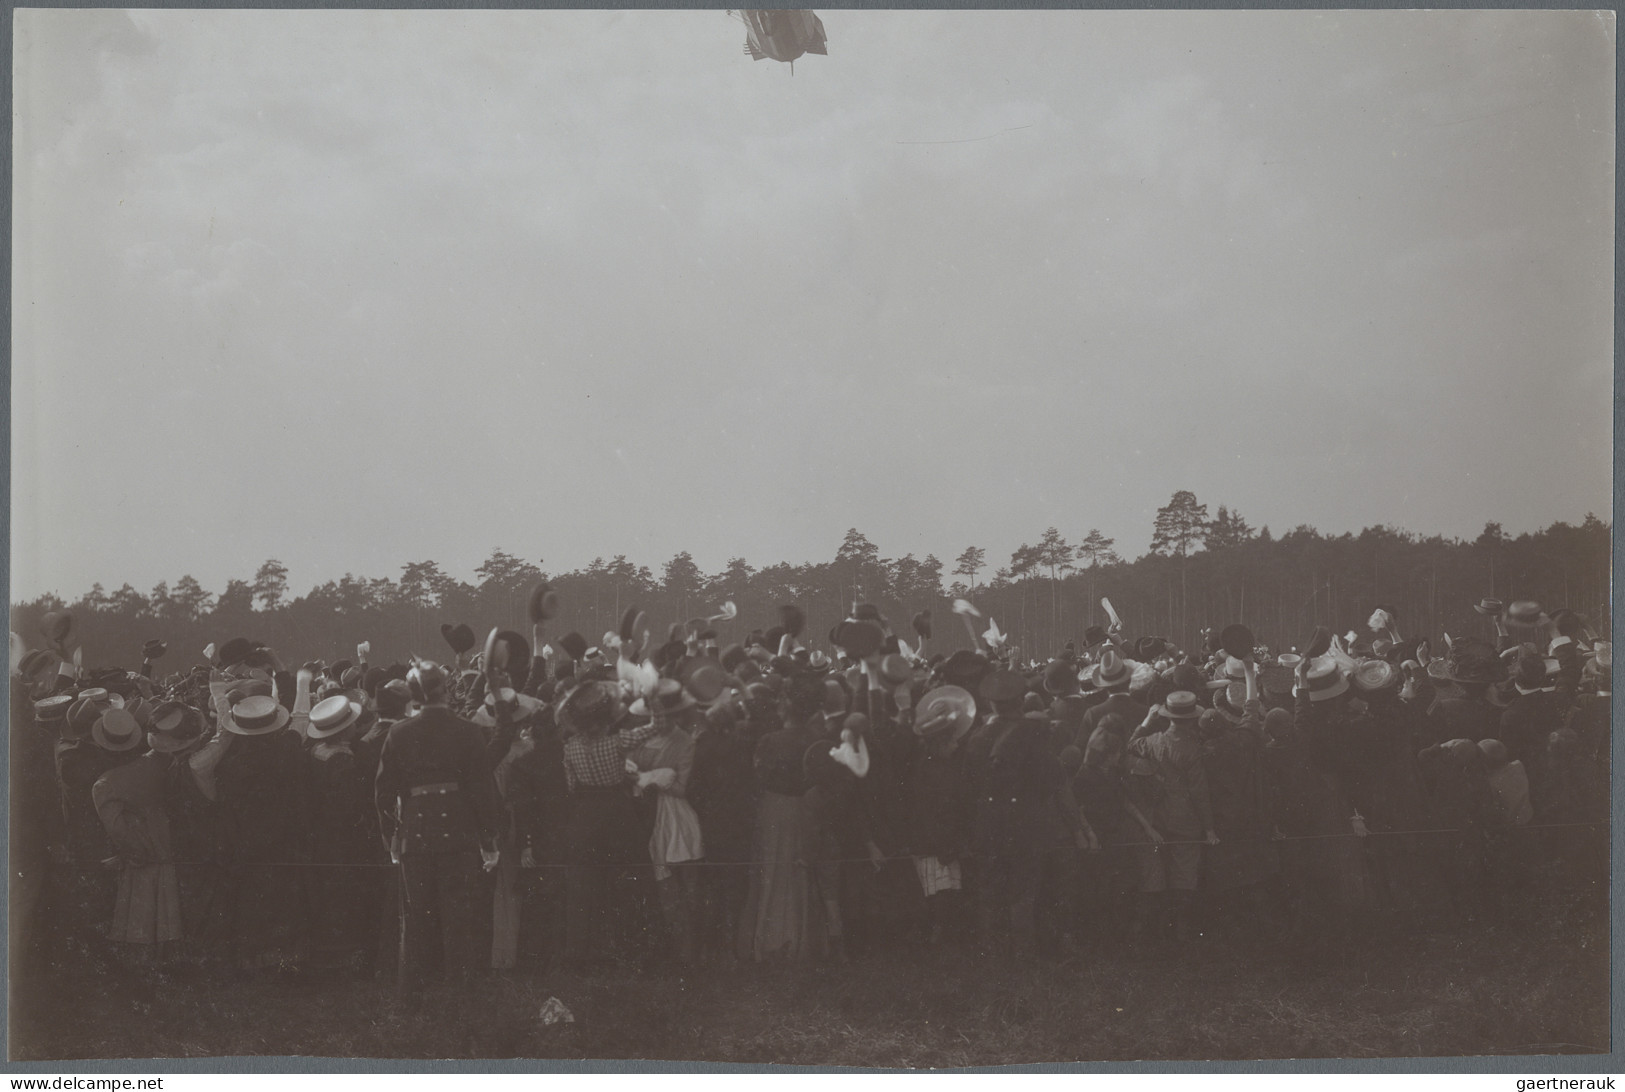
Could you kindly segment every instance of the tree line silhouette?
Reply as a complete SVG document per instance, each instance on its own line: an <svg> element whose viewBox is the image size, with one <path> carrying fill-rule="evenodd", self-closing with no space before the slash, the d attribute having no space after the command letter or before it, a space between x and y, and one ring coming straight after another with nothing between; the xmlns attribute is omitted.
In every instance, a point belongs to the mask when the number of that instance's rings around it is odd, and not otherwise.
<svg viewBox="0 0 1625 1092"><path fill-rule="evenodd" d="M127 584L110 593L99 584L70 603L51 593L13 607L13 630L37 647L39 619L49 610L73 610L88 666L138 663L143 642L156 636L171 646L161 670L178 670L200 661L203 646L243 635L297 658L352 659L357 641L371 641L374 663L403 660L410 654L449 659L440 624L466 622L482 633L496 625L529 633L525 602L532 587L543 579L559 591L563 611L547 625L551 639L577 630L593 645L634 605L645 611L657 638L670 624L714 615L725 600L737 604L738 618L715 624L724 645L774 624L777 605L795 602L809 619L804 640L817 644L859 602L874 602L903 634L916 611L933 611L934 635L927 652L970 647L970 638L949 612L953 598L967 598L1002 627L1025 657L1044 659L1107 620L1099 600L1109 596L1131 635L1157 634L1194 649L1203 627L1242 622L1273 648L1284 650L1322 623L1339 630L1360 626L1377 603L1393 609L1406 636L1475 632L1484 624L1470 609L1480 598L1529 599L1585 612L1600 629L1608 627L1612 528L1595 516L1512 537L1492 522L1472 541L1420 535L1380 525L1333 537L1303 525L1277 537L1222 504L1212 517L1191 492L1181 490L1156 515L1150 549L1132 562L1119 557L1113 540L1090 528L1072 544L1053 526L989 573L985 548L967 547L948 572L935 556L888 558L857 528L849 529L831 561L759 568L735 557L718 573L704 574L686 551L663 563L658 574L619 555L564 573L496 548L476 570L477 583L458 580L433 561L409 562L396 578L346 576L291 597L284 564L268 559L250 579L232 579L217 596L188 574L143 593Z"/></svg>

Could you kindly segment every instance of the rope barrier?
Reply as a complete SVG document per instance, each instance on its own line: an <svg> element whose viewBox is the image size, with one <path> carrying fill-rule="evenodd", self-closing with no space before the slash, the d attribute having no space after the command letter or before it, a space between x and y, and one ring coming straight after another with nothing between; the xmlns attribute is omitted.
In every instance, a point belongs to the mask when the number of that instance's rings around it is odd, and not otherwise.
<svg viewBox="0 0 1625 1092"><path fill-rule="evenodd" d="M1413 835L1478 833L1508 834L1526 831L1609 827L1608 821L1532 824L1499 829L1469 828L1431 828L1388 831L1369 831L1364 835L1348 832L1258 838L1220 839L1216 845L1269 844L1346 839L1362 840ZM333 869L396 869L397 865L381 862L256 861L240 863L242 867ZM811 862L811 866L843 864L878 864L894 861L913 861L921 859L911 854L854 857L824 858ZM1164 839L1161 843L1148 840L1102 843L1099 852L1117 848L1183 846L1187 845L1204 846L1212 844L1203 839ZM622 870L643 865L605 863L587 866L565 864L539 864L521 867L526 871L594 867ZM688 867L708 867L731 868L750 867L757 862L740 862L696 860L674 863ZM150 863L189 867L216 866L231 868L232 864L216 860L170 860ZM99 862L74 861L61 862L76 868L115 872L119 869L104 866ZM961 861L983 859L986 855L967 853L954 858ZM1076 849L1071 846L1044 847L1046 852ZM809 862L796 862L806 867Z"/></svg>

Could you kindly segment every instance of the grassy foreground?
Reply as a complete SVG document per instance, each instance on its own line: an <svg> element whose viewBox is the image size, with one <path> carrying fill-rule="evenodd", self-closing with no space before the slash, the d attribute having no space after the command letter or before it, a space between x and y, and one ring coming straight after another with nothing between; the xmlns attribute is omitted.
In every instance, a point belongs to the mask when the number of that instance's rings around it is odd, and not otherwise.
<svg viewBox="0 0 1625 1092"><path fill-rule="evenodd" d="M417 1009L403 1006L386 986L371 982L165 981L148 990L60 980L50 997L23 998L12 1013L10 1051L14 1060L272 1055L414 1059L622 1059L879 1067L967 1067L1042 1062L1593 1053L1609 1049L1607 932L1601 914L1526 930L1481 926L1467 932L1398 938L1291 956L1262 945L1245 954L1213 944L1181 956L1100 946L1070 958L1024 967L977 957L962 949L914 947L846 964L790 968L708 965L689 971L494 976L468 989L434 993ZM543 1027L537 1014L550 995L570 1006L577 1022Z"/></svg>

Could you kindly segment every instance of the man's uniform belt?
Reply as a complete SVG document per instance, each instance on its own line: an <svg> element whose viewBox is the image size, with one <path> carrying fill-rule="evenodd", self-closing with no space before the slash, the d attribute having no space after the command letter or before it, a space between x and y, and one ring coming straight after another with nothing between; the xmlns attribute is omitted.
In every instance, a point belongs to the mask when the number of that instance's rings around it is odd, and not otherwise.
<svg viewBox="0 0 1625 1092"><path fill-rule="evenodd" d="M456 782L450 782L416 786L409 790L409 795L414 797L449 793L459 791L460 785Z"/></svg>

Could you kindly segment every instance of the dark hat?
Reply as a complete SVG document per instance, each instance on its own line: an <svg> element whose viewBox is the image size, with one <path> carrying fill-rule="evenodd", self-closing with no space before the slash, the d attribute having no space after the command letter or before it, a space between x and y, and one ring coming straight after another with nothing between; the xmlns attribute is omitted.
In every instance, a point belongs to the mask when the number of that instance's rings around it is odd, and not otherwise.
<svg viewBox="0 0 1625 1092"><path fill-rule="evenodd" d="M623 614L617 633L622 641L628 643L635 641L638 633L646 629L646 615L635 607L629 607Z"/></svg>
<svg viewBox="0 0 1625 1092"><path fill-rule="evenodd" d="M1004 668L998 668L987 673L980 683L978 692L982 699L994 703L1017 701L1025 694L1026 688L1020 676L1014 672Z"/></svg>
<svg viewBox="0 0 1625 1092"><path fill-rule="evenodd" d="M1329 628L1324 626L1316 626L1309 638L1303 644L1303 656L1307 659L1315 659L1326 654L1330 649L1332 634Z"/></svg>
<svg viewBox="0 0 1625 1092"><path fill-rule="evenodd" d="M718 662L709 658L693 658L685 663L680 673L680 680L684 687L701 703L710 703L720 696L727 684L727 674Z"/></svg>
<svg viewBox="0 0 1625 1092"><path fill-rule="evenodd" d="M770 654L776 654L787 631L783 626L775 626L770 628L761 636L760 643Z"/></svg>
<svg viewBox="0 0 1625 1092"><path fill-rule="evenodd" d="M1506 620L1510 623L1527 626L1532 626L1542 624L1548 620L1539 603L1534 601L1516 601L1506 608Z"/></svg>
<svg viewBox="0 0 1625 1092"><path fill-rule="evenodd" d="M456 655L462 655L474 647L476 637L471 627L465 624L455 624L443 623L440 628L441 634Z"/></svg>
<svg viewBox="0 0 1625 1092"><path fill-rule="evenodd" d="M1108 635L1105 629L1097 625L1087 626L1084 636L1084 643L1087 648L1104 643L1108 640Z"/></svg>
<svg viewBox="0 0 1625 1092"><path fill-rule="evenodd" d="M883 656L880 662L879 669L882 680L893 687L902 685L911 679L912 673L909 663L903 656L894 652Z"/></svg>
<svg viewBox="0 0 1625 1092"><path fill-rule="evenodd" d="M217 653L218 664L221 668L234 666L244 661L255 652L263 647L260 643L243 637L235 637L222 644Z"/></svg>
<svg viewBox="0 0 1625 1092"><path fill-rule="evenodd" d="M381 684L375 692L375 701L380 715L393 717L402 714L411 700L411 693L408 685L403 679L390 679Z"/></svg>
<svg viewBox="0 0 1625 1092"><path fill-rule="evenodd" d="M1169 645L1165 638L1154 636L1145 636L1138 639L1135 645L1135 658L1142 662L1151 662L1168 650Z"/></svg>
<svg viewBox="0 0 1625 1092"><path fill-rule="evenodd" d="M327 668L327 674L334 679L342 680L346 672L350 670L354 665L353 661L346 659L340 659Z"/></svg>
<svg viewBox="0 0 1625 1092"><path fill-rule="evenodd" d="M1050 663L1044 671L1042 684L1045 691L1052 695L1060 696L1078 693L1080 687L1077 667L1073 663L1058 660Z"/></svg>
<svg viewBox="0 0 1625 1092"><path fill-rule="evenodd" d="M871 620L842 621L832 635L832 643L846 652L855 659L862 659L878 651L884 634L880 627Z"/></svg>
<svg viewBox="0 0 1625 1092"><path fill-rule="evenodd" d="M27 652L19 662L18 669L23 676L33 679L48 672L55 672L62 662L61 657L54 651L41 649Z"/></svg>
<svg viewBox="0 0 1625 1092"><path fill-rule="evenodd" d="M1591 628L1590 620L1585 616L1568 608L1562 608L1552 613L1551 619L1559 634L1571 637L1578 637Z"/></svg>
<svg viewBox="0 0 1625 1092"><path fill-rule="evenodd" d="M558 646L574 661L583 660L588 646L584 637L577 632L572 631L559 639Z"/></svg>
<svg viewBox="0 0 1625 1092"><path fill-rule="evenodd" d="M872 604L858 604L854 611L853 618L860 621L869 621L879 623L884 621L877 607Z"/></svg>
<svg viewBox="0 0 1625 1092"><path fill-rule="evenodd" d="M697 703L694 696L687 691L681 683L673 679L665 678L657 682L652 711L650 702L645 698L639 697L627 711L634 716L649 716L653 710L669 714L678 712L695 707Z"/></svg>
<svg viewBox="0 0 1625 1092"><path fill-rule="evenodd" d="M484 666L486 671L501 670L508 676L509 684L516 690L522 690L528 682L532 659L530 646L527 639L515 631L494 628L488 636L484 651Z"/></svg>
<svg viewBox="0 0 1625 1092"><path fill-rule="evenodd" d="M799 636L805 627L806 619L805 612L796 604L782 604L777 611L779 624L776 628L780 637L787 634L794 638ZM776 650L779 640L772 638L773 630L769 630L769 645Z"/></svg>
<svg viewBox="0 0 1625 1092"><path fill-rule="evenodd" d="M1206 689L1206 681L1197 666L1186 663L1177 665L1167 673L1167 679L1173 689L1193 692L1198 692Z"/></svg>
<svg viewBox="0 0 1625 1092"><path fill-rule="evenodd" d="M1220 633L1219 643L1221 648L1231 656L1238 658L1245 658L1253 652L1255 645L1254 635L1249 628L1238 623L1226 626Z"/></svg>
<svg viewBox="0 0 1625 1092"><path fill-rule="evenodd" d="M143 660L150 661L160 658L167 652L167 643L157 639L149 639L144 644L142 653Z"/></svg>
<svg viewBox="0 0 1625 1092"><path fill-rule="evenodd" d="M72 613L65 611L52 611L45 614L42 618L40 624L41 633L47 640L59 644L67 639L72 632L73 622Z"/></svg>
<svg viewBox="0 0 1625 1092"><path fill-rule="evenodd" d="M1028 691L1023 695L1021 708L1023 713L1044 713L1048 707L1043 696L1036 692Z"/></svg>
<svg viewBox="0 0 1625 1092"><path fill-rule="evenodd" d="M731 673L736 671L747 659L743 645L733 644L722 650L719 659L719 663L724 670Z"/></svg>
<svg viewBox="0 0 1625 1092"><path fill-rule="evenodd" d="M964 649L953 652L942 665L941 672L944 682L973 692L977 690L983 677L988 673L991 668L988 660L976 652Z"/></svg>
<svg viewBox="0 0 1625 1092"><path fill-rule="evenodd" d="M370 695L375 695L379 686L383 684L389 677L385 669L375 666L369 666L363 675L361 688Z"/></svg>
<svg viewBox="0 0 1625 1092"><path fill-rule="evenodd" d="M568 694L560 707L558 715L561 727L578 732L586 732L607 727L610 715L614 707L614 684L602 682L584 682Z"/></svg>
<svg viewBox="0 0 1625 1092"><path fill-rule="evenodd" d="M912 628L918 636L928 639L932 637L932 620L931 611L925 610L914 615L912 619Z"/></svg>
<svg viewBox="0 0 1625 1092"><path fill-rule="evenodd" d="M530 592L527 603L527 614L532 624L538 624L553 617L559 609L559 599L557 594L545 581L535 585Z"/></svg>

